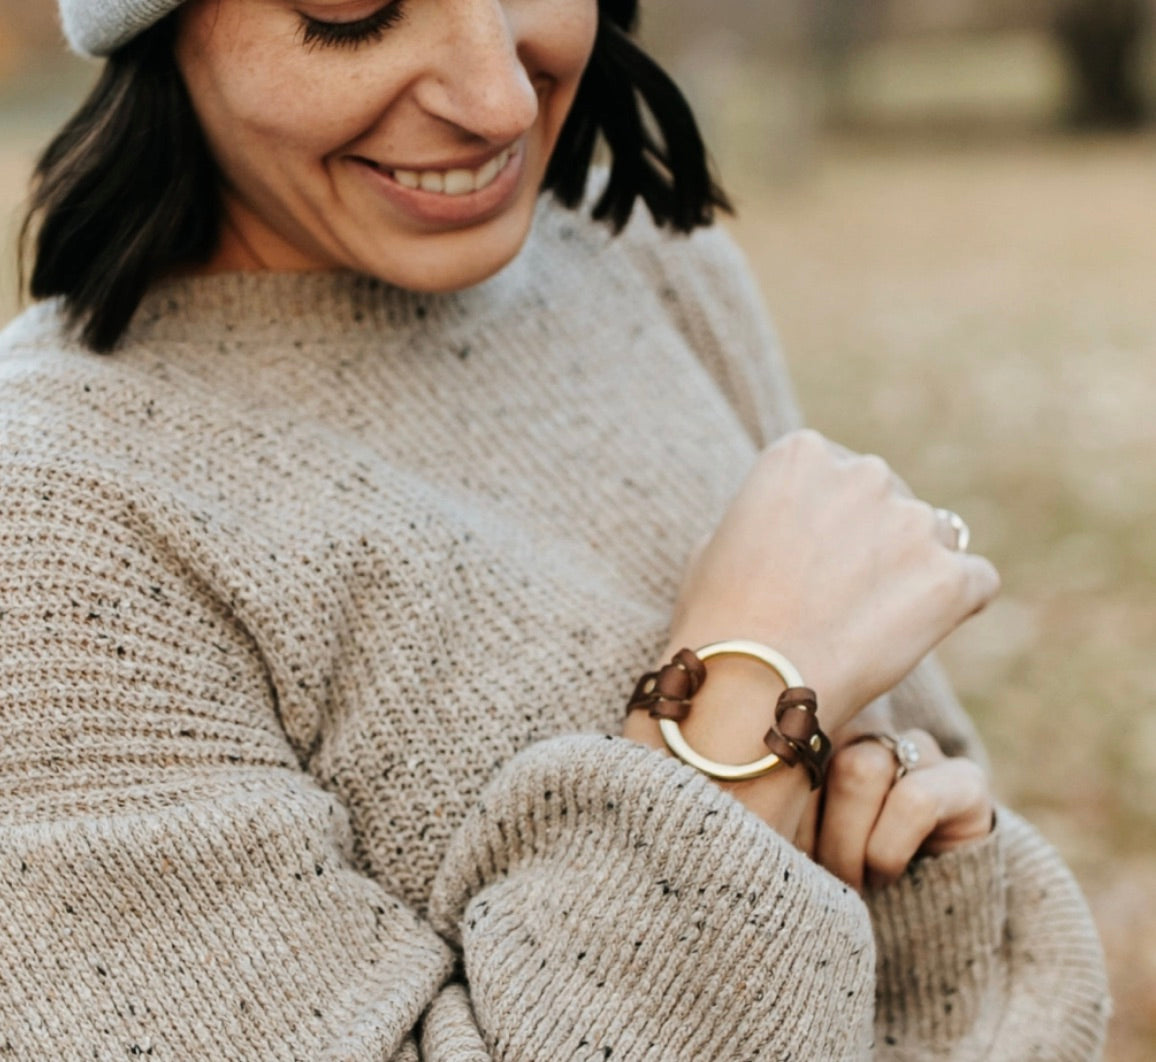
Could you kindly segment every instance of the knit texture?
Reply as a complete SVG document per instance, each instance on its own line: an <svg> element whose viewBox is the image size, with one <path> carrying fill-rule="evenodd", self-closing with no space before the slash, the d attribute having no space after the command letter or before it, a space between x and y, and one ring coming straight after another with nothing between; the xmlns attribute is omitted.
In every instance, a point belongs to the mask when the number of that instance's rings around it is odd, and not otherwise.
<svg viewBox="0 0 1156 1062"><path fill-rule="evenodd" d="M861 900L707 780L669 757L614 737L633 678L656 663L688 553L720 516L759 447L799 420L775 346L742 260L721 231L666 237L640 216L620 238L545 202L525 251L501 274L468 292L421 298L351 274L230 275L165 282L148 295L120 351L93 356L68 335L57 304L34 306L0 335L0 1056L64 1059L520 1059L1092 1059L1100 1052L1107 1009L1102 956L1083 901L1055 852L1010 812L983 844L914 866L903 882ZM975 749L974 734L930 661L894 697L895 718L927 725L951 749Z"/></svg>
<svg viewBox="0 0 1156 1062"><path fill-rule="evenodd" d="M183 0L58 0L63 31L72 49L80 54L95 57L107 56L180 6Z"/></svg>

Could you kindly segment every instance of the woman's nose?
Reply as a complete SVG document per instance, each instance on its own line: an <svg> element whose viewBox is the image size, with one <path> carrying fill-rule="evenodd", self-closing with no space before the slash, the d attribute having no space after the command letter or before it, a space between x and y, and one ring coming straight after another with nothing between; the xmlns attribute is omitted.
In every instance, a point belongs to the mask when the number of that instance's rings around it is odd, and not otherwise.
<svg viewBox="0 0 1156 1062"><path fill-rule="evenodd" d="M428 112L478 138L494 144L507 144L526 132L536 120L539 104L532 71L527 69L520 54L518 24L501 0L448 0L442 7L445 19L438 57L423 85L420 101Z"/></svg>

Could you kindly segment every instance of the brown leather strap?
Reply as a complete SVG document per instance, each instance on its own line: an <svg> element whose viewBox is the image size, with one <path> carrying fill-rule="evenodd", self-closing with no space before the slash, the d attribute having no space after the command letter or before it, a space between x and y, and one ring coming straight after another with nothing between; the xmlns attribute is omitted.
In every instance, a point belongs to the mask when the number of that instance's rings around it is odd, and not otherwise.
<svg viewBox="0 0 1156 1062"><path fill-rule="evenodd" d="M801 686L797 687L789 687L780 694L776 707L776 719L789 708L801 708L812 713L817 712L817 696L814 690L807 687Z"/></svg>
<svg viewBox="0 0 1156 1062"><path fill-rule="evenodd" d="M790 706L784 712L780 706L776 713L778 729L784 738L793 743L807 744L819 729L818 722L813 710L808 710L799 706Z"/></svg>
<svg viewBox="0 0 1156 1062"><path fill-rule="evenodd" d="M773 726L764 737L764 743L769 750L789 766L794 767L799 763L799 754L795 745L785 739Z"/></svg>
<svg viewBox="0 0 1156 1062"><path fill-rule="evenodd" d="M683 648L678 651L673 658L675 663L684 668L691 677L694 683L691 697L699 690L706 681L707 674L705 665L693 651L687 648Z"/></svg>
<svg viewBox="0 0 1156 1062"><path fill-rule="evenodd" d="M817 697L814 691L806 687L789 687L779 696L775 712L776 724L765 734L764 741L768 749L793 767L800 762L811 778L812 789L818 788L823 782L832 750L830 741L820 728L817 716Z"/></svg>
<svg viewBox="0 0 1156 1062"><path fill-rule="evenodd" d="M639 681L627 704L627 713L639 708L646 708L652 717L670 719L681 723L689 715L692 699L706 680L706 668L702 661L689 649L683 648L676 653L671 662L657 671L644 674Z"/></svg>

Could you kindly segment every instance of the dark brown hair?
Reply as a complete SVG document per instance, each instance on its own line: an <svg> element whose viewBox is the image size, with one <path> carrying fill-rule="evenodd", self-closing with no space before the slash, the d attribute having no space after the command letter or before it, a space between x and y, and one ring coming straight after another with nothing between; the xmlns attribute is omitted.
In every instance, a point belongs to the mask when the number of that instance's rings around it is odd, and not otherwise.
<svg viewBox="0 0 1156 1062"><path fill-rule="evenodd" d="M209 260L219 237L221 205L217 170L172 57L176 16L169 16L111 55L87 100L43 152L35 171L31 205L24 225L22 245L30 250L29 293L35 298L62 296L69 319L92 349L106 352L117 344L151 281L168 272ZM543 187L572 209L582 201L599 139L605 140L611 157L609 180L592 213L619 231L641 197L657 223L685 232L710 223L716 208L729 209L727 198L710 173L706 150L690 108L673 82L632 38L639 0L599 0L599 24L593 54L547 170Z"/></svg>

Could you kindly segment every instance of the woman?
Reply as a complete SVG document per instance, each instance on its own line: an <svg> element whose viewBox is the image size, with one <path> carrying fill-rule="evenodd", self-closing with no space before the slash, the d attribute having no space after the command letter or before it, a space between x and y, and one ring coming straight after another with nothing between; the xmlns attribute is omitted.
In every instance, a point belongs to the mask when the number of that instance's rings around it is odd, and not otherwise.
<svg viewBox="0 0 1156 1062"><path fill-rule="evenodd" d="M15 1057L440 1059L1093 1058L1101 1046L1107 1004L1099 949L1082 900L1057 856L1012 812L994 811L972 730L924 654L997 591L995 570L965 548L962 521L914 499L886 467L803 432L748 275L710 216L723 204L682 98L628 37L635 4L586 0L63 0L64 27L77 50L111 57L92 98L47 150L38 173L32 307L0 339L3 408L2 727L0 1029ZM680 760L696 753L724 763L774 759L757 778L719 782ZM597 136L610 144L610 172L582 203ZM691 647L637 689L624 726L621 705L635 678ZM735 637L756 645L719 657L708 644Z"/></svg>

